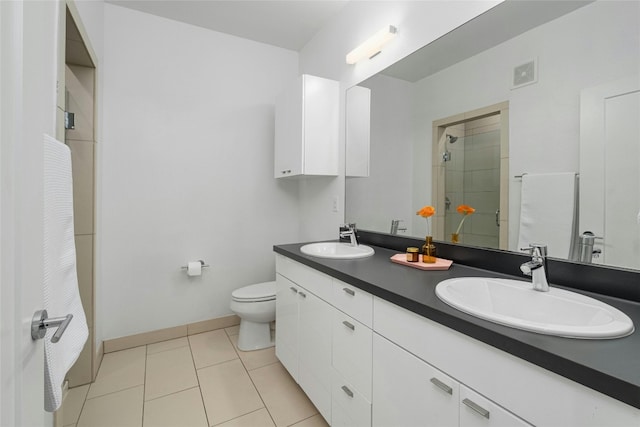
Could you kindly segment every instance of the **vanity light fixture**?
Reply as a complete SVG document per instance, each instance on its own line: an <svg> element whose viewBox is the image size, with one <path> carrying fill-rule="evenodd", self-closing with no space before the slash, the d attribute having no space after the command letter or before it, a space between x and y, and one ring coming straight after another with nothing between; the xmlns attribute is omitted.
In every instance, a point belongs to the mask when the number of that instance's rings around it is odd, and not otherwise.
<svg viewBox="0 0 640 427"><path fill-rule="evenodd" d="M397 28L391 25L387 25L363 43L354 49L346 55L346 64L355 64L361 60L367 58L371 59L372 58L381 52L382 48L391 40L396 36Z"/></svg>

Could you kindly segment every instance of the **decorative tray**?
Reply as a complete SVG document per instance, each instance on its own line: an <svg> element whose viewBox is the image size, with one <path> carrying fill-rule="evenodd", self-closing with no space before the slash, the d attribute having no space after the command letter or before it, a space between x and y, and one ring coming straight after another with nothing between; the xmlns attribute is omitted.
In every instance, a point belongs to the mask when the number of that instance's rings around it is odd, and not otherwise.
<svg viewBox="0 0 640 427"><path fill-rule="evenodd" d="M419 255L419 262L410 262L406 261L406 254L404 253L394 255L390 258L392 262L403 265L423 270L448 270L454 261L450 260L437 258L435 263L423 263L422 260L423 255Z"/></svg>

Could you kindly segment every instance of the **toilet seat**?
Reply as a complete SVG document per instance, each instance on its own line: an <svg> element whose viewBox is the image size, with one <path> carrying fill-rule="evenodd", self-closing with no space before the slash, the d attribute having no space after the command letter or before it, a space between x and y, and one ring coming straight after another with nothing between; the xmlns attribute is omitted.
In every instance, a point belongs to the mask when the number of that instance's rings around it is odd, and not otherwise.
<svg viewBox="0 0 640 427"><path fill-rule="evenodd" d="M239 302L259 302L275 300L276 296L276 281L271 282L265 282L247 286L237 289L232 292L232 300Z"/></svg>

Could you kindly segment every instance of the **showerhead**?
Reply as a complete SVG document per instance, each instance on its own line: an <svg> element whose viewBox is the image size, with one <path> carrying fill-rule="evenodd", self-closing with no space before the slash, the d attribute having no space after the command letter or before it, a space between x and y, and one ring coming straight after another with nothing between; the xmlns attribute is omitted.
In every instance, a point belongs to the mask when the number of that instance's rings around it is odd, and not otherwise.
<svg viewBox="0 0 640 427"><path fill-rule="evenodd" d="M447 134L446 137L448 142L452 144L456 142L458 138L458 137Z"/></svg>

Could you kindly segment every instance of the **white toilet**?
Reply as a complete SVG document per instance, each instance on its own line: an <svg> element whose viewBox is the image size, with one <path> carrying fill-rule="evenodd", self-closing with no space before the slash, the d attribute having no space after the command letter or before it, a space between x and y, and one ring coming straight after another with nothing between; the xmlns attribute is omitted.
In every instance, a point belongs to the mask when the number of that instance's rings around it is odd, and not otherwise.
<svg viewBox="0 0 640 427"><path fill-rule="evenodd" d="M241 318L240 328L238 340L238 348L243 351L248 351L261 349L273 346L274 342L271 337L270 323L275 320L276 304L276 282L272 281L246 286L235 290L232 294L232 299L230 307L233 312Z"/></svg>

